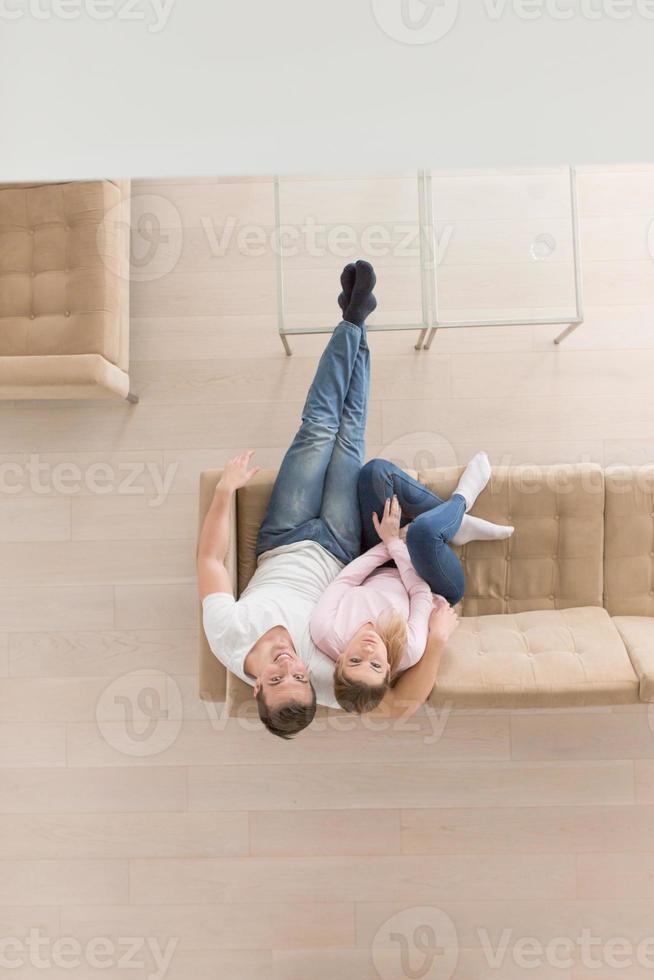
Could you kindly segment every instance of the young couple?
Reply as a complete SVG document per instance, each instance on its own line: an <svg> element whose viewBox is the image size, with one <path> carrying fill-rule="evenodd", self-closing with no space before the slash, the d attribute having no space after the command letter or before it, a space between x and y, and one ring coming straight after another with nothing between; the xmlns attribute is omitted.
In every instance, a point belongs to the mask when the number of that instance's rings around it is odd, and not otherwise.
<svg viewBox="0 0 654 980"><path fill-rule="evenodd" d="M311 723L318 703L357 712L374 711L387 717L409 716L427 699L434 684L442 650L458 623L452 607L464 596L464 573L451 544L508 537L513 531L467 514L491 476L487 456L480 452L467 467L452 497L445 502L389 461L377 459L363 465L371 365L364 321L376 307L374 269L362 260L343 269L339 302L343 315L323 353L305 403L302 424L281 465L257 541L257 571L237 602L224 561L228 552L230 511L233 495L255 475L251 450L227 462L201 532L198 550L198 577L204 628L213 653L232 672L253 686L261 719L272 734L289 739Z"/></svg>

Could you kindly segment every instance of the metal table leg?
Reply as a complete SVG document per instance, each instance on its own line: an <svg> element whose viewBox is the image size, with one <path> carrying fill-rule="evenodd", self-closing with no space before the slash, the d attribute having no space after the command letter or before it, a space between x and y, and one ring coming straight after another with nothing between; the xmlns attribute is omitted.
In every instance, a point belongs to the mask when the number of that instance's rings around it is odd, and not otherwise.
<svg viewBox="0 0 654 980"><path fill-rule="evenodd" d="M427 341L424 346L424 350L430 350L432 343L438 328L436 327L432 327L429 334Z"/></svg>
<svg viewBox="0 0 654 980"><path fill-rule="evenodd" d="M554 344L558 345L577 329L581 324L579 323L572 323L563 330L554 340Z"/></svg>

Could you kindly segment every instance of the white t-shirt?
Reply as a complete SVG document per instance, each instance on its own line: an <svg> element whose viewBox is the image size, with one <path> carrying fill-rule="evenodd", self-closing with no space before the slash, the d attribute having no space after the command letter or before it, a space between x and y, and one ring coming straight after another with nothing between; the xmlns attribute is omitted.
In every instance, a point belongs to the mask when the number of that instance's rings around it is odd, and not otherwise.
<svg viewBox="0 0 654 980"><path fill-rule="evenodd" d="M316 542L303 541L266 552L261 556L255 573L238 601L226 593L216 593L206 596L203 601L203 625L212 652L230 671L251 685L255 680L246 674L244 667L245 658L260 637L275 626L283 626L288 630L297 654L309 671L319 704L338 707L333 690L334 661L317 649L311 638L309 626L312 613L321 595L343 568L343 564Z"/></svg>

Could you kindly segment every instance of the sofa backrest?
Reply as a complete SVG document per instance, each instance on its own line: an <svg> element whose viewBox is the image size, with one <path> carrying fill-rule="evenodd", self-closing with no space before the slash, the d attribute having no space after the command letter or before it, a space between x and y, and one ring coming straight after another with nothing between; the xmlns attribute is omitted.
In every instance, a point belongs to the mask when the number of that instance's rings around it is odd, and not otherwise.
<svg viewBox="0 0 654 980"><path fill-rule="evenodd" d="M607 469L605 474L606 490L605 519L605 606L612 616L654 616L654 466L615 466Z"/></svg>
<svg viewBox="0 0 654 980"><path fill-rule="evenodd" d="M0 316L4 322L0 337L0 357L98 354L127 373L129 369L130 181L99 180L33 184L0 184L0 234L5 241L0 259Z"/></svg>
<svg viewBox="0 0 654 980"><path fill-rule="evenodd" d="M244 590L256 569L256 544L259 528L264 518L277 474L277 470L262 470L252 479L248 485L238 491L237 518L238 546L238 584L239 594Z"/></svg>
<svg viewBox="0 0 654 980"><path fill-rule="evenodd" d="M202 610L200 606L199 653L199 695L204 701L219 702L225 700L227 687L227 670L212 652L202 626ZM198 535L201 529L207 512L213 499L216 486L223 471L212 470L201 473L199 492L199 512ZM233 507L230 523L230 539L226 565L230 574L233 590L237 590L236 554L237 550L236 512Z"/></svg>
<svg viewBox="0 0 654 980"><path fill-rule="evenodd" d="M462 615L471 616L587 606L602 606L603 597L604 477L600 467L593 464L563 464L551 466L494 467L491 480L473 508L475 515L493 522L514 525L517 531L509 541L472 542L459 550L466 574L466 591L462 606ZM418 477L442 498L452 495L463 468L423 470Z"/></svg>

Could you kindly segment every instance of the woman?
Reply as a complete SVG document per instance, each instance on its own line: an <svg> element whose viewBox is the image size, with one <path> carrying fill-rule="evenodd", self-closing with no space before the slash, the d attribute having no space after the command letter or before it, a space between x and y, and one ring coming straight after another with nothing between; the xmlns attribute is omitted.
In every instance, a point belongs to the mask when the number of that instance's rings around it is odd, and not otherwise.
<svg viewBox="0 0 654 980"><path fill-rule="evenodd" d="M490 465L485 452L474 457L464 472L452 497L445 502L391 463L375 459L363 468L359 481L359 497L364 530L364 543L371 549L347 566L327 589L316 606L310 623L314 643L336 662L333 685L336 698L343 709L360 713L374 709L399 673L417 663L425 649L430 613L441 603L457 604L464 594L464 574L459 559L449 546L477 539L505 539L513 533L513 527L503 527L466 515L490 479ZM383 501L382 520L377 515ZM383 567L390 559L395 567Z"/></svg>

